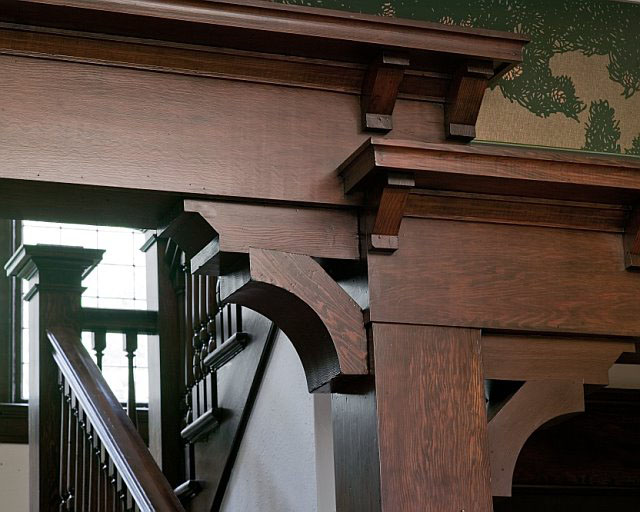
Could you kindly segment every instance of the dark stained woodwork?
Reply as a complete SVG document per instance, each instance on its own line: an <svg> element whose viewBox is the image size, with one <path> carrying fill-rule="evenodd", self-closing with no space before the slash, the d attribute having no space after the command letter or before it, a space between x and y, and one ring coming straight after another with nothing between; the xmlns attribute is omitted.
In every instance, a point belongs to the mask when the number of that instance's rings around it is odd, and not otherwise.
<svg viewBox="0 0 640 512"><path fill-rule="evenodd" d="M311 257L277 251L250 248L248 268L221 277L221 297L223 301L243 305L263 314L275 322L291 340L302 362L310 391L314 391L326 385L335 386L342 380L350 376L368 374L367 348L362 311L355 302Z"/></svg>
<svg viewBox="0 0 640 512"><path fill-rule="evenodd" d="M88 4L82 0L10 0L5 2L0 19L14 23L71 28L81 27L89 31L122 35L134 35L155 39L252 50L259 48L264 52L349 60L366 60L378 50L399 48L411 54L412 62L428 64L434 53L444 54L450 59L472 56L493 61L498 72L506 65L519 62L526 37L517 34L480 29L465 29L454 26L296 6L291 6L253 0L152 0L144 2L115 2L111 0L99 0Z"/></svg>
<svg viewBox="0 0 640 512"><path fill-rule="evenodd" d="M101 373L82 344L76 330L66 327L53 327L46 332L53 349L53 356L57 365L73 392L78 404L91 422L94 431L109 454L109 459L141 510L150 512L155 510L180 511L184 510L148 450L139 434L105 381Z"/></svg>
<svg viewBox="0 0 640 512"><path fill-rule="evenodd" d="M635 344L633 339L614 339L544 336L535 336L483 333L481 343L484 378L488 379L529 381L534 380L569 380L587 384L608 385L608 370L619 358L622 352L635 352Z"/></svg>
<svg viewBox="0 0 640 512"><path fill-rule="evenodd" d="M221 345L208 353L203 362L204 365L211 368L211 370L216 371L230 361L245 348L250 339L249 334L242 332L236 332Z"/></svg>
<svg viewBox="0 0 640 512"><path fill-rule="evenodd" d="M392 116L396 101L404 75L405 69L409 67L409 60L407 56L387 51L383 51L369 66L363 80L361 99L362 125L364 130L370 131L389 132L393 127Z"/></svg>
<svg viewBox="0 0 640 512"><path fill-rule="evenodd" d="M369 254L370 316L372 321L388 321L512 330L616 336L640 336L640 304L637 299L640 275L624 271L623 244L620 234L613 233L478 223L404 218L400 234L400 247L391 257ZM407 267L413 269L409 275L404 272Z"/></svg>
<svg viewBox="0 0 640 512"><path fill-rule="evenodd" d="M454 74L453 79L450 85L445 106L445 132L448 138L469 141L476 137L476 131L475 127L485 91L489 84L489 80L494 76L494 67L492 62L484 61L468 61L461 63Z"/></svg>
<svg viewBox="0 0 640 512"><path fill-rule="evenodd" d="M630 156L617 156L587 155L578 151L526 148L487 144L434 143L375 137L368 140L347 158L339 167L342 174L350 177L345 183L345 190L349 190L366 176L380 170L389 171L414 172L416 181L416 187L463 192L493 194L618 204L632 204L640 195L640 160Z"/></svg>
<svg viewBox="0 0 640 512"><path fill-rule="evenodd" d="M25 297L29 302L29 481L30 510L33 512L56 509L60 500L59 466L61 458L60 452L61 396L57 385L59 381L58 371L45 330L55 326L63 326L80 337L78 316L82 291L81 281L101 259L104 251L98 250L42 245L27 245L19 248L5 265L6 274L29 281L29 289Z"/></svg>
<svg viewBox="0 0 640 512"><path fill-rule="evenodd" d="M514 394L489 422L488 429L492 495L497 496L511 496L513 473L519 453L525 442L533 432L545 423L560 416L584 411L584 392L582 383L568 380L548 380L544 381L528 381Z"/></svg>
<svg viewBox="0 0 640 512"><path fill-rule="evenodd" d="M624 230L624 234L623 238L625 255L625 264L627 269L632 269L637 270L640 266L640 212L637 206L632 210Z"/></svg>
<svg viewBox="0 0 640 512"><path fill-rule="evenodd" d="M467 329L373 323L372 328L380 458L380 479L382 511L442 512L443 510L485 512L492 511L487 445L486 420L480 353L480 331Z"/></svg>
<svg viewBox="0 0 640 512"><path fill-rule="evenodd" d="M95 332L95 331L124 332L131 330L135 331L139 334L146 334L153 335L158 334L158 312L149 310L133 310L98 308L89 308L83 307L80 312L80 323L83 330Z"/></svg>
<svg viewBox="0 0 640 512"><path fill-rule="evenodd" d="M2 443L13 444L28 444L28 404L14 403L4 403L0 405L0 439Z"/></svg>
<svg viewBox="0 0 640 512"><path fill-rule="evenodd" d="M191 272L220 274L237 265L239 254L247 254L250 247L277 250L284 250L320 258L359 259L358 232L358 219L354 211L293 207L212 201L186 200L183 206L183 212L177 219L198 215L207 222L218 236L191 258ZM205 229L200 229L204 234L209 232Z"/></svg>
<svg viewBox="0 0 640 512"><path fill-rule="evenodd" d="M404 216L420 218L443 219L518 225L563 228L620 233L624 232L630 208L622 205L553 200L518 197L418 189L414 189L409 196Z"/></svg>
<svg viewBox="0 0 640 512"><path fill-rule="evenodd" d="M380 487L379 455L377 425L376 397L373 378L364 378L361 382L352 383L346 393L332 393L331 398L331 409L334 455L336 512L377 512L381 510Z"/></svg>
<svg viewBox="0 0 640 512"><path fill-rule="evenodd" d="M143 227L156 227L174 203L166 201L175 195L273 199L320 204L355 205L356 199L345 198L339 181L335 179L335 169L367 136L359 130L359 99L352 95L219 79L202 78L22 57L0 56L6 84L3 102L2 149L0 153L1 187L12 186L23 197L0 207L21 218L35 209L54 218L65 215L80 222L80 215L60 211L58 200L64 200L68 211L81 206L84 216L92 216L102 223L95 210L106 211L105 200L119 207L106 215L120 225L129 217L146 219ZM444 137L442 104L398 99L394 112L394 137L441 141ZM61 184L102 186L101 199L94 205L75 189ZM38 198L24 192L43 180L48 183L41 193L50 194L50 183L54 182L61 196ZM170 118L181 126L180 130L157 130ZM127 202L117 198L122 188L130 190ZM78 132L79 126L92 135L89 141ZM101 83L100 96L88 84ZM20 180L21 189L11 181ZM180 168L179 180L174 172Z"/></svg>
<svg viewBox="0 0 640 512"><path fill-rule="evenodd" d="M183 397L184 370L182 360L183 348L181 347L182 339L178 317L180 309L177 297L164 256L167 243L167 239L159 239L146 250L147 288L147 308L157 311L157 335L148 337L149 377L149 448L159 466L173 488L184 481L184 452L180 435L182 423L180 405Z"/></svg>
<svg viewBox="0 0 640 512"><path fill-rule="evenodd" d="M187 425L181 430L180 435L185 442L190 443L194 443L200 441L207 436L219 426L221 418L218 410L213 408L205 411L198 415L198 417Z"/></svg>
<svg viewBox="0 0 640 512"><path fill-rule="evenodd" d="M561 491L594 495L600 492L604 494L635 494L636 504L640 490L640 461L637 456L640 445L640 390L604 388L585 397L585 412L545 426L532 434L521 450L514 472L513 495L532 492L537 488ZM619 510L612 507L608 509L602 506L599 510Z"/></svg>
<svg viewBox="0 0 640 512"><path fill-rule="evenodd" d="M191 503L191 510L219 510L234 464L266 367L275 339L279 332L269 320L252 311L243 309L243 328L251 336L252 342L234 359L233 364L223 367L217 372L219 409L222 414L220 424L214 434L205 441L194 445L197 477L207 483Z"/></svg>
<svg viewBox="0 0 640 512"><path fill-rule="evenodd" d="M14 381L18 377L14 375L16 367L14 360L14 345L13 306L15 302L14 279L0 272L0 309L3 313L0 317L0 361L3 361L0 365L0 403L8 403L14 401ZM16 249L12 247L13 229L13 220L0 220L0 262L6 262ZM5 432L1 427L0 432ZM2 434L0 434L0 443L1 441Z"/></svg>
<svg viewBox="0 0 640 512"><path fill-rule="evenodd" d="M159 45L158 41L119 37L103 34L99 35L45 28L9 25L0 23L0 53L36 57L52 57L62 60L154 71L159 71L203 77L222 78L261 83L274 84L360 95L367 66L361 63L308 58L192 45L165 43ZM451 77L444 69L440 71L408 70L398 93L399 98L444 102Z"/></svg>

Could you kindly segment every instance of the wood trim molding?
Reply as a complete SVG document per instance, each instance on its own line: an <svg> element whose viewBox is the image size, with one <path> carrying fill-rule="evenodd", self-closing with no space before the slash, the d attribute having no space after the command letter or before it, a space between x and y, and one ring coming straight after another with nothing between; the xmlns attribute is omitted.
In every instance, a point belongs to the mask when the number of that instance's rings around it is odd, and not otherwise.
<svg viewBox="0 0 640 512"><path fill-rule="evenodd" d="M625 262L625 267L629 270L638 270L640 267L640 208L636 205L632 210L624 230L623 242L624 246Z"/></svg>
<svg viewBox="0 0 640 512"><path fill-rule="evenodd" d="M368 140L339 166L338 171L345 179L345 191L349 191L367 176L380 171L414 172L417 188L486 194L491 194L616 204L628 204L634 202L640 192L640 159L634 157L590 155L574 151L536 149L483 144L431 143L375 137Z"/></svg>
<svg viewBox="0 0 640 512"><path fill-rule="evenodd" d="M274 321L289 338L296 349L303 365L310 391L327 390L336 390L342 381L350 377L368 374L367 345L362 311L352 298L330 277L318 263L309 256L255 248L250 248L245 268L223 276L221 280L221 297L223 301L242 305L259 312Z"/></svg>
<svg viewBox="0 0 640 512"><path fill-rule="evenodd" d="M623 234L629 213L629 207L622 205L539 199L533 198L431 190L412 190L409 196L404 216L427 219L439 219L500 224L575 229Z"/></svg>
<svg viewBox="0 0 640 512"><path fill-rule="evenodd" d="M515 63L521 60L522 47L528 40L523 35L482 29L471 29L447 25L297 6L284 5L254 0L149 0L142 2L131 0L96 0L88 3L84 0L7 0L0 19L12 22L48 26L70 26L82 19L85 26L97 32L123 34L127 26L145 27L157 39L212 37L218 41L240 47L258 38L266 43L263 47L272 50L283 42L279 35L287 35L289 53L302 52L308 53L313 46L322 48L323 53L341 48L344 55L352 54L356 47L405 48L428 59L434 51L456 56L462 55L493 60L502 63Z"/></svg>
<svg viewBox="0 0 640 512"><path fill-rule="evenodd" d="M544 424L555 418L584 411L584 390L581 382L562 380L550 380L525 382L522 386L491 420L488 425L489 449L492 492L493 496L511 496L513 472L521 449L531 434Z"/></svg>

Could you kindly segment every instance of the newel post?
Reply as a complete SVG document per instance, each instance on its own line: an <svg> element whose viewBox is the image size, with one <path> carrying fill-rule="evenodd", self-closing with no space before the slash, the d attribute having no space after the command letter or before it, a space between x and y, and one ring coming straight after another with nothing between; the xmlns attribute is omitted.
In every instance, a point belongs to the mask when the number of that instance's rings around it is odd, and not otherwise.
<svg viewBox="0 0 640 512"><path fill-rule="evenodd" d="M8 275L28 280L28 284L25 299L29 301L29 480L30 511L57 510L60 502L59 479L61 394L58 388L58 371L52 355L52 350L46 335L46 330L52 327L70 327L76 330L80 336L79 314L81 305L82 280L100 261L104 251L77 247L42 245L27 245L19 247L4 267Z"/></svg>

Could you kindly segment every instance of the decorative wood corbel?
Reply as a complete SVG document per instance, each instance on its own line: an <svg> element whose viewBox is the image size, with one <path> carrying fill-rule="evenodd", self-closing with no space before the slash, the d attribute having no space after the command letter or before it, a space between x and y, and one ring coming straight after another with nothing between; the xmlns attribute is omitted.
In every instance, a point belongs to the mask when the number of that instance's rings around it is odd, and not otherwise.
<svg viewBox="0 0 640 512"><path fill-rule="evenodd" d="M476 131L475 126L486 88L488 87L489 81L495 74L493 64L489 61L466 61L461 64L456 71L450 85L445 106L445 130L447 138L469 141L476 137Z"/></svg>
<svg viewBox="0 0 640 512"><path fill-rule="evenodd" d="M223 301L248 307L264 315L275 322L289 338L298 353L305 371L309 391L336 390L344 380L350 377L368 374L367 345L362 311L352 298L334 281L314 259L309 256L269 250L250 248L246 260L246 267L221 277L221 297Z"/></svg>
<svg viewBox="0 0 640 512"><path fill-rule="evenodd" d="M518 456L523 446L532 433L544 424L557 417L584 411L584 391L582 382L559 380L549 380L547 381L527 381L520 388L496 414L489 422L488 427L492 492L493 496L511 496L513 474Z"/></svg>
<svg viewBox="0 0 640 512"><path fill-rule="evenodd" d="M337 169L344 182L345 195L357 192L364 192L365 200L370 213L363 226L369 251L393 252L399 247L398 236L410 190L415 186L415 177L413 172L396 171L380 169L378 165L368 160L366 151L370 145L369 141Z"/></svg>
<svg viewBox="0 0 640 512"><path fill-rule="evenodd" d="M625 266L627 270L636 270L640 269L640 206L637 206L632 209L626 224L623 239Z"/></svg>
<svg viewBox="0 0 640 512"><path fill-rule="evenodd" d="M408 56L384 50L369 67L365 75L362 88L361 101L362 124L363 130L368 131L388 132L393 128L392 121L392 115L400 86L404 77L405 70L409 65Z"/></svg>

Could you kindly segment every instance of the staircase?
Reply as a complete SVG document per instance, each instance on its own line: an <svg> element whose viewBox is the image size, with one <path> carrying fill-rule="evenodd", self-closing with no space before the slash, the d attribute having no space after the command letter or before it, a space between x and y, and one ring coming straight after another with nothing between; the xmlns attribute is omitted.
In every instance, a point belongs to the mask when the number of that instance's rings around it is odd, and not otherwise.
<svg viewBox="0 0 640 512"><path fill-rule="evenodd" d="M158 262L159 311L100 310L81 307L82 281L102 259L102 250L42 245L20 247L5 266L7 273L30 282L25 297L30 303L30 376L29 429L30 459L30 511L110 511L170 511L219 509L277 331L273 323L257 313L233 304L220 305L217 278L192 274L181 250L170 240L157 239L153 243ZM149 416L149 448L138 432L133 364L138 334L153 334L159 338L157 362L150 361L150 372L157 371L161 389L150 391ZM100 372L106 332L123 332L128 360L129 396L126 405L119 402ZM93 331L96 363L81 341L81 331ZM164 356L171 349L175 355L172 360Z"/></svg>

